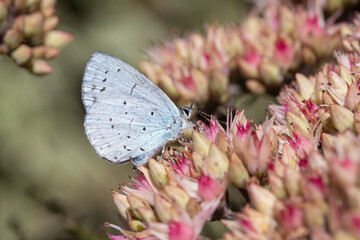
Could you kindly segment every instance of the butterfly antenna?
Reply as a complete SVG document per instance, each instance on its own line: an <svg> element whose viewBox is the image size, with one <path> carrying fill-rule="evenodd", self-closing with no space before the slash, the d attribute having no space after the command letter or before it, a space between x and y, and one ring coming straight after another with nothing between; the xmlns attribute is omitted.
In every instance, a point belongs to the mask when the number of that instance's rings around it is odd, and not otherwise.
<svg viewBox="0 0 360 240"><path fill-rule="evenodd" d="M196 112L197 113L209 122L211 121L211 115L208 114L202 111L197 108L194 109Z"/></svg>

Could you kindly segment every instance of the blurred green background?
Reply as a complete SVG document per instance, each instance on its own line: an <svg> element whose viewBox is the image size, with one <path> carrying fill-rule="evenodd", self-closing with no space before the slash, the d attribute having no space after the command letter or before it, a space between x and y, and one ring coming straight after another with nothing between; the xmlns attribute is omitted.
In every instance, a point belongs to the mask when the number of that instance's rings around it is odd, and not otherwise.
<svg viewBox="0 0 360 240"><path fill-rule="evenodd" d="M145 51L154 43L159 43L176 35L181 35L190 31L203 31L204 24L215 22L226 24L240 21L247 9L243 2L238 0L213 1L197 0L168 1L162 0L109 0L105 1L85 0L59 0L57 6L58 15L62 18L58 29L72 32L75 36L73 42L63 50L61 55L51 62L55 72L48 76L40 77L32 75L25 70L18 67L7 57L0 57L0 224L0 239L106 239L103 222L108 221L118 224L117 211L112 201L110 189L116 189L118 185L129 181L132 165L114 165L98 157L88 141L83 128L84 109L81 102L80 89L84 67L93 52L102 51L122 59L137 68L139 60L146 59ZM252 112L264 112L263 108L256 109Z"/></svg>

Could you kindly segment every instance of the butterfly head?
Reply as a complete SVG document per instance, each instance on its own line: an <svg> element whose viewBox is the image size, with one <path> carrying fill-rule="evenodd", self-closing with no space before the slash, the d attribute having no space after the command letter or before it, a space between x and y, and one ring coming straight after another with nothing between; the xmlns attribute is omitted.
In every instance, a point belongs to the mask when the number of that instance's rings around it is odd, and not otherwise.
<svg viewBox="0 0 360 240"><path fill-rule="evenodd" d="M193 103L191 103L189 107L179 107L179 110L181 118L182 124L182 128L183 130L186 129L193 127L194 125L190 120L193 108Z"/></svg>

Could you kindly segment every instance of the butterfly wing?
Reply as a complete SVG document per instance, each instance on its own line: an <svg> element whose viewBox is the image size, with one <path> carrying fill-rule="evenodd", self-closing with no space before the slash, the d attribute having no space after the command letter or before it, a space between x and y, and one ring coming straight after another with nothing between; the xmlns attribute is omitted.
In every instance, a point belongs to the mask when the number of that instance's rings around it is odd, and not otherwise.
<svg viewBox="0 0 360 240"><path fill-rule="evenodd" d="M82 90L82 98L86 111L86 115L84 124L86 133L90 142L100 156L115 163L120 163L142 156L148 158L169 139L176 137L180 131L180 121L174 126L173 119L178 119L180 116L179 110L163 91L157 87L154 83L129 65L119 59L103 53L94 53L86 67L83 79ZM168 131L170 126L173 131Z"/></svg>

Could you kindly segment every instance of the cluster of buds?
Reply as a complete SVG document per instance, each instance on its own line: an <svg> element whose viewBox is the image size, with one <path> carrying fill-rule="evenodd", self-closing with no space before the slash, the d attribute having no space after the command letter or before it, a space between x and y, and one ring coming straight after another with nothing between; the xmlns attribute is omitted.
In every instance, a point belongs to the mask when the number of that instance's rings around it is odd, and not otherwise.
<svg viewBox="0 0 360 240"><path fill-rule="evenodd" d="M285 87L280 93L278 97L279 105L270 105L269 109L275 117L278 122L287 132L296 134L310 140L314 137L314 132L323 131L330 133L341 132L347 129L360 133L360 98L359 75L356 73L360 70L359 65L359 56L352 54L347 54L337 53L337 58L338 64L327 64L317 73L313 76L306 77L300 73L296 74L296 82L293 87Z"/></svg>
<svg viewBox="0 0 360 240"><path fill-rule="evenodd" d="M74 36L70 33L53 29L59 24L59 18L56 14L55 4L57 0L0 0L0 55L7 55L17 64L27 69L34 74L48 74L53 71L52 67L46 61L57 57L60 53L60 49L70 43Z"/></svg>
<svg viewBox="0 0 360 240"><path fill-rule="evenodd" d="M230 86L230 76L234 75L237 79L231 81L239 83L245 79L245 84L250 91L258 94L279 88L283 82L285 74L290 71L295 71L305 64L311 66L316 62L330 56L333 50L339 43L342 35L348 27L345 23L335 24L331 21L325 22L322 12L317 6L306 10L300 6L268 5L263 11L261 16L254 14L250 15L241 25L230 26L226 27L215 25L208 26L204 37L198 33L191 33L185 38L177 38L149 51L150 60L141 62L140 66L146 75L157 84L176 102L180 105L185 105L192 101L202 105L210 100L220 103L229 101L229 97L235 96L240 93ZM241 74L229 74L238 69Z"/></svg>
<svg viewBox="0 0 360 240"><path fill-rule="evenodd" d="M109 235L110 239L196 239L199 235L205 222L210 220L214 213L220 206L225 205L224 196L227 186L229 161L225 153L215 144L198 132L194 132L192 138L192 144L186 144L185 149L181 150L181 155L177 155L173 149L169 149L163 154L167 161L161 158L157 160L149 159L148 168L141 166L137 167L138 176L133 181L130 187L123 185L120 189L123 193L113 192L113 199L122 217L127 220L130 230L124 230L112 224L105 225L119 229L123 236Z"/></svg>
<svg viewBox="0 0 360 240"><path fill-rule="evenodd" d="M195 32L185 39L178 38L164 46L150 52L152 60L141 64L145 73L174 99L183 104L194 100L203 104L214 96L220 97L219 103L229 98L229 75L232 69L238 68L242 75L255 80L248 80L245 85L254 91L280 85L284 72L298 69L300 65L314 63L323 58L329 58L335 46L340 42L345 52L335 52L337 63L326 63L314 76L306 76L300 73L295 74L296 82L284 87L278 97L279 105L271 104L268 108L273 116L257 126L245 117L244 112L228 113L226 130L215 119L211 119L209 126L199 121L190 141L183 142L180 148L167 150L161 159L149 159L149 167L137 166L138 175L129 186L120 186L121 193L113 192L114 201L122 217L127 220L130 230L125 230L113 224L105 224L119 230L123 236L109 235L111 240L130 239L202 239L199 235L205 222L215 218L220 219L230 230L222 236L226 240L245 239L360 239L360 138L356 135L360 133L360 34L360 17L356 18L352 25L326 25L318 11L310 12L301 8L293 9L279 5L275 8L268 6L264 11L263 17L254 16L247 19L243 25L225 28L215 25L209 26L205 38ZM250 203L236 213L231 210L226 192L229 183L239 189Z"/></svg>
<svg viewBox="0 0 360 240"><path fill-rule="evenodd" d="M270 190L253 183L249 184L247 188L249 193L251 206L247 206L239 213L235 213L235 221L223 220L224 224L229 228L230 232L224 235L224 240L242 239L246 240L251 239L354 239L360 239L360 139L349 130L336 136L322 133L322 142L323 154L316 149L312 151L303 159L302 164L295 166L288 165L279 160L275 167L269 170Z"/></svg>
<svg viewBox="0 0 360 240"><path fill-rule="evenodd" d="M182 143L184 147L177 150L165 151L164 158L150 159L148 168L141 166L137 167L138 175L130 187L124 185L120 188L123 193L113 192L113 198L121 216L127 220L130 230L125 230L107 222L106 225L117 229L124 235L108 235L111 240L130 239L198 239L204 223L218 215L230 231L224 234L225 240L242 239L296 239L300 238L323 239L356 239L360 237L360 139L349 130L335 136L325 133L312 142L304 137L295 135L284 137L284 133L274 123L274 119L267 120L261 125L255 126L246 119L243 112L237 112L225 131L214 118L207 127L204 123L198 123L198 130L193 131L191 141ZM232 212L227 203L227 189L228 183L247 191L251 205L243 208L240 213ZM317 146L321 142L323 151L319 151Z"/></svg>
<svg viewBox="0 0 360 240"><path fill-rule="evenodd" d="M215 216L226 217L232 212L227 204L226 193L229 183L240 189L245 189L251 181L266 184L268 167L278 154L279 148L277 133L274 129L273 119L267 121L261 125L257 126L252 125L245 117L243 112L237 112L233 120L229 122L226 130L213 118L209 127L202 123L198 122L198 130L193 131L191 141L182 143L184 147L179 150L180 154L173 150L164 152L164 158L150 159L148 168L141 166L137 167L138 174L130 188L124 185L120 189L123 193L113 192L114 201L122 217L126 219L131 230L124 230L112 224L105 224L119 230L123 234L122 238L109 234L110 239L181 239L197 239L205 222ZM251 180L253 176L256 180Z"/></svg>

